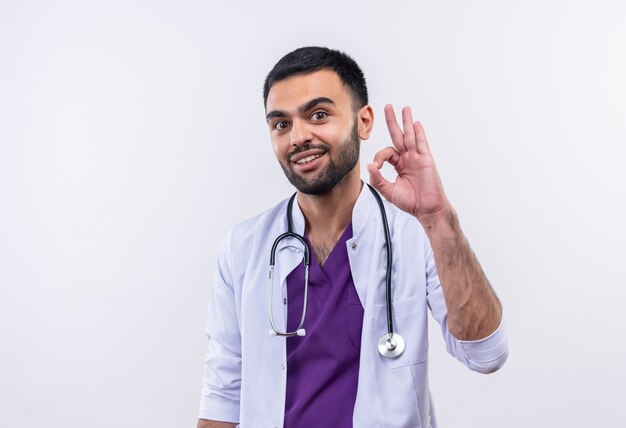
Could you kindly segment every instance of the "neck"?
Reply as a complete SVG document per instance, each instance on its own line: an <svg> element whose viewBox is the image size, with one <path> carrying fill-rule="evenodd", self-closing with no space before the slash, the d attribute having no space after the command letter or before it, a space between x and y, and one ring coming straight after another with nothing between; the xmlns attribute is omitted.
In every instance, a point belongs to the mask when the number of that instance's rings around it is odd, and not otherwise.
<svg viewBox="0 0 626 428"><path fill-rule="evenodd" d="M360 171L358 163L353 170L339 183L328 193L321 195L309 195L299 192L296 198L306 220L306 232L309 237L326 236L340 236L351 221L353 208L360 193L363 184L360 179Z"/></svg>

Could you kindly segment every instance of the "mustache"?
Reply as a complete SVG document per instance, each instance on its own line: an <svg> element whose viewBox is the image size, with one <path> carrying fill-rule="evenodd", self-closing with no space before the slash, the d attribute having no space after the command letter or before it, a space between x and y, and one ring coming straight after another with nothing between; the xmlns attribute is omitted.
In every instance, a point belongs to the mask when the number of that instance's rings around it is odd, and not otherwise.
<svg viewBox="0 0 626 428"><path fill-rule="evenodd" d="M304 145L298 146L286 155L286 160L291 162L291 158L297 154L310 150L315 149L321 150L325 152L327 152L329 147L323 144L315 144L305 143Z"/></svg>

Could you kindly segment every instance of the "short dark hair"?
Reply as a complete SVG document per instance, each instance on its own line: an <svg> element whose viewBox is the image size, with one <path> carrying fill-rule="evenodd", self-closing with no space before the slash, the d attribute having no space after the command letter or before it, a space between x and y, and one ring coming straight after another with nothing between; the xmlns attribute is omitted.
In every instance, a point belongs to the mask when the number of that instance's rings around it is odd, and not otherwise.
<svg viewBox="0 0 626 428"><path fill-rule="evenodd" d="M266 77L263 89L264 106L266 105L269 92L274 83L292 76L300 74L307 74L324 69L329 69L336 72L343 84L349 88L352 94L354 104L358 108L368 104L368 93L364 74L356 62L349 56L342 52L324 47L301 47L287 54L278 61Z"/></svg>

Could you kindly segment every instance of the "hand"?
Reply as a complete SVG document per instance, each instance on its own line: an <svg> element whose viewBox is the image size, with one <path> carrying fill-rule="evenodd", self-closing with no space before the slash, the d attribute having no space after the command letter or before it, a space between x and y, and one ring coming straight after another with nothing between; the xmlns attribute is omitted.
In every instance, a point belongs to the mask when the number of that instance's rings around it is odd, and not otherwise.
<svg viewBox="0 0 626 428"><path fill-rule="evenodd" d="M380 151L375 155L373 163L367 166L370 177L370 184L376 189L389 201L401 209L413 215L422 221L434 215L442 212L450 206L443 189L433 158L432 158L424 130L419 121L413 122L411 110L408 106L402 109L402 116L404 132L399 128L392 105L385 105L385 117L393 145ZM390 182L383 177L380 170L385 162L389 162L395 169L398 175L394 183Z"/></svg>

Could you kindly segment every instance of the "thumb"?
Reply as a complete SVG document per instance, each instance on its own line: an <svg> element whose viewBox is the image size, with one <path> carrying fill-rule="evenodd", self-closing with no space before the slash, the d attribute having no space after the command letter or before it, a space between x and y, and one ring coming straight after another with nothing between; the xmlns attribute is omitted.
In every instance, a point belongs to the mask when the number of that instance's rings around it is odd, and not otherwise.
<svg viewBox="0 0 626 428"><path fill-rule="evenodd" d="M370 177L370 183L383 197L389 201L391 197L393 189L394 184L385 179L382 175L379 169L375 164L372 163L367 165L367 169L369 173Z"/></svg>

